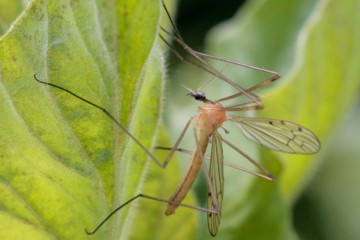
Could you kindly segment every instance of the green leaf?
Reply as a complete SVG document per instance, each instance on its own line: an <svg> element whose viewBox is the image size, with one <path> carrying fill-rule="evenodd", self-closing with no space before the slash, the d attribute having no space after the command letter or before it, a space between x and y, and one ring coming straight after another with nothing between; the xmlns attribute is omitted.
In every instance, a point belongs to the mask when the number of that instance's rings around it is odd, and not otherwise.
<svg viewBox="0 0 360 240"><path fill-rule="evenodd" d="M4 1L0 1L0 35L2 35L9 28L11 24L19 14L20 14L24 7L24 1L16 0L11 1L9 0L2 0Z"/></svg>
<svg viewBox="0 0 360 240"><path fill-rule="evenodd" d="M64 92L36 82L32 77L35 72L40 80L59 85L107 109L137 138L149 149L155 144L161 105L163 69L163 59L157 43L157 33L160 6L157 0L139 2L130 0L123 1L48 1L34 0L29 3L13 25L0 39L0 122L1 126L0 137L0 213L0 239L89 239L83 229L92 229L115 208L140 192L155 196L168 197L174 187L169 185L179 178L176 162L166 170L159 169L135 143L99 110ZM181 232L178 236L184 238L193 235L194 230L182 232L177 223L186 219L196 227L194 212L179 215L165 227L155 222L157 216L165 217L163 204L151 201L143 212L145 200L137 200L104 225L92 238L97 239L142 239L149 235L167 236ZM155 170L151 169L151 177L145 178L149 166L154 166ZM168 143L167 136L163 134L157 140ZM136 229L139 225L137 219L141 219L141 233ZM171 176L173 180L163 183L166 176ZM168 195L157 195L164 190Z"/></svg>

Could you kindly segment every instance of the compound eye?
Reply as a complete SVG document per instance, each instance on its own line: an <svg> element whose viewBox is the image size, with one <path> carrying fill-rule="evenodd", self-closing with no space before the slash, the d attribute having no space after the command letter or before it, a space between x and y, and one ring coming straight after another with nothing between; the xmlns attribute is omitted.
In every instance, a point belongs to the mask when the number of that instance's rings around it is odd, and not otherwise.
<svg viewBox="0 0 360 240"><path fill-rule="evenodd" d="M200 91L195 91L197 92L191 92L186 95L190 95L190 96L194 97L195 100L202 101L206 100L206 98L205 93Z"/></svg>
<svg viewBox="0 0 360 240"><path fill-rule="evenodd" d="M205 93L201 91L198 91L193 94L195 95L193 95L196 100L201 100L206 99Z"/></svg>

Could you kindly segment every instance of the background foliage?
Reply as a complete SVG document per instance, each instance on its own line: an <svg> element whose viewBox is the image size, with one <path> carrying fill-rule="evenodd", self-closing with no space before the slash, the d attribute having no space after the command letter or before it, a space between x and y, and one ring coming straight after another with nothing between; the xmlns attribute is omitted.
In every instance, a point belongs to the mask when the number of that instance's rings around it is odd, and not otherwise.
<svg viewBox="0 0 360 240"><path fill-rule="evenodd" d="M212 99L227 94L233 90L217 79L209 82L210 77L189 66L171 64L166 83L164 117L170 131L170 142L164 130L155 135L158 124L163 85L161 81L164 71L162 54L167 50L158 47L157 32L161 7L157 0L147 1L46 1L36 0L29 2L0 0L0 7L0 107L1 130L0 135L0 239L88 239L82 229L93 227L114 208L139 192L167 198L174 190L182 175L177 166L188 162L174 160L166 170L158 169L126 135L117 129L112 122L97 110L64 93L36 83L31 76L36 72L40 79L61 85L108 109L137 137L149 148L155 144L169 145L175 138L189 116L195 113L194 104L179 85L184 84L192 88L202 86ZM279 178L277 182L269 182L231 170L226 171L223 217L217 239L296 239L299 235L308 239L354 239L359 235L356 223L359 215L353 210L359 196L354 185L359 181L358 176L351 177L356 170L356 151L356 127L357 109L341 131L337 129L356 99L359 86L359 2L355 0L343 1L328 0L306 1L255 0L246 2L241 8L232 1L222 3L221 8L212 1L184 3L183 10L195 17L185 25L180 14L180 30L190 42L207 30L200 30L201 22L216 22L208 18L219 15L219 9L230 8L230 12L240 8L231 19L211 30L207 36L205 52L280 72L284 78L260 92L267 108L258 115L298 122L314 131L319 137L323 146L322 151L314 156L287 155L266 150L249 144L230 126L231 134L227 136L267 167ZM204 215L188 209L179 209L174 216L164 217L164 204L142 200L123 210L96 235L93 239L200 239L209 238ZM217 66L244 87L267 77L262 74L224 65ZM311 180L310 189L298 204L295 213L295 231L293 226L292 211L295 201ZM201 179L194 188L201 205L204 196L204 184ZM238 156L230 152L224 157L242 166ZM323 169L318 168L325 159L329 162ZM194 197L190 195L187 202L195 205ZM194 45L202 50L201 41L195 41ZM191 111L187 111L187 103L191 103ZM163 17L162 25L167 27L166 21ZM316 173L318 181L311 181Z"/></svg>

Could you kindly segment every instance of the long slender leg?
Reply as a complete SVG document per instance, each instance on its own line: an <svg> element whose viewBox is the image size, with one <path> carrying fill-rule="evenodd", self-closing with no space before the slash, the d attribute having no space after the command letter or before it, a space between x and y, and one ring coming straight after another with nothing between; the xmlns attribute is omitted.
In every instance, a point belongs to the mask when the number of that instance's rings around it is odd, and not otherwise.
<svg viewBox="0 0 360 240"><path fill-rule="evenodd" d="M213 59L229 63L240 66L255 70L270 74L276 76L278 77L276 78L280 78L280 76L277 72L265 69L242 63L230 60L224 58L218 57L208 54L196 51L195 52L196 54L202 56Z"/></svg>
<svg viewBox="0 0 360 240"><path fill-rule="evenodd" d="M248 155L238 148L228 141L224 139L223 138L223 142L224 142L229 146L239 153L253 164L265 174L264 178L270 178L271 180L275 180L276 178L276 177L272 175L269 171L262 166Z"/></svg>
<svg viewBox="0 0 360 240"><path fill-rule="evenodd" d="M192 116L188 121L182 132L179 137L172 149L167 157L164 161L163 164L163 168L165 168L168 164L175 152L177 148L183 139L183 138L187 131L190 125L195 118L197 116Z"/></svg>
<svg viewBox="0 0 360 240"><path fill-rule="evenodd" d="M175 201L167 200L143 194L139 194L130 199L126 202L115 209L102 221L100 223L93 231L89 231L85 229L86 233L90 235L96 233L101 226L107 221L118 211L135 200L139 198L144 198L161 202L163 202L174 205L181 206L202 211L209 213L217 214L221 212L221 208L217 198L216 197L217 195L215 191L215 187L213 185L205 160L202 149L207 149L203 147L205 146L200 146L200 144L196 128L194 128L194 135L198 152L201 160L201 165L205 173L206 178L208 182L209 192L210 190L211 199L216 210L213 210L206 208L185 204ZM175 151L179 148L172 148L171 151ZM163 149L165 148L158 147L158 149ZM170 150L170 147L165 149ZM196 177L195 175L190 177ZM188 121L191 122L191 119Z"/></svg>
<svg viewBox="0 0 360 240"><path fill-rule="evenodd" d="M162 4L165 11L173 28L175 33L176 37L172 38L181 45L185 51L186 51L205 66L210 72L219 78L223 80L238 90L251 99L259 105L263 104L257 100L258 98L255 94L248 92L243 88L228 78L211 65L203 59L201 55L198 55L196 51L195 51L187 45L181 36L181 35L170 15L163 1L162 0ZM164 32L168 33L170 32L166 31ZM171 33L170 36L172 36Z"/></svg>
<svg viewBox="0 0 360 240"><path fill-rule="evenodd" d="M275 75L254 86L250 88L246 89L246 91L251 92L255 90L265 86L275 81L281 77L278 73L277 75ZM216 100L215 102L220 102L232 99L240 96L244 94L242 92L238 92L240 93L234 94L232 95L227 97Z"/></svg>
<svg viewBox="0 0 360 240"><path fill-rule="evenodd" d="M270 177L248 169L228 162L224 161L224 165L250 174L263 178L267 180L273 181L276 179ZM180 148L178 148L174 150L188 155L192 155L193 153L193 151ZM171 150L174 148L168 147L162 147L158 146L154 148L156 149L163 150ZM210 160L211 159L207 156L204 156L205 161L206 160Z"/></svg>
<svg viewBox="0 0 360 240"><path fill-rule="evenodd" d="M275 81L280 78L281 78L280 74L276 72L261 68L246 64L241 63L223 58L195 51L198 55L209 58L229 63L243 67L244 67L255 70L270 74L273 76L269 78L250 88L246 89L246 92L252 92L255 90L265 86ZM240 96L245 94L243 92L239 92L239 93L223 98L217 100L214 102L220 102L232 99ZM258 100L261 101L261 99Z"/></svg>
<svg viewBox="0 0 360 240"><path fill-rule="evenodd" d="M195 116L193 116L189 119L174 146L174 150L172 150L166 158L162 164L142 143L132 134L117 120L116 120L114 116L110 114L110 112L104 108L78 95L69 90L57 85L39 80L34 73L34 79L39 82L46 85L59 89L68 93L73 96L90 105L100 110L108 117L124 132L155 162L158 166L165 169L175 152L175 149L178 147L187 131L192 121L194 120Z"/></svg>
<svg viewBox="0 0 360 240"><path fill-rule="evenodd" d="M197 67L202 69L203 70L216 77L218 77L215 73L206 66L197 62L187 58L181 55L179 51L178 51L166 40L162 34L159 34L159 36L162 40L168 47L177 58L181 61L186 63ZM160 26L161 30L165 32L168 35L175 39L177 39L176 36L173 35L167 31L167 30ZM260 100L259 97L258 100ZM222 72L221 70L220 72ZM242 94L243 96L243 93Z"/></svg>
<svg viewBox="0 0 360 240"><path fill-rule="evenodd" d="M162 2L163 7L174 30L175 34L176 35L172 34L164 28L160 27L162 31L172 38L183 47L184 50L186 51L196 59L203 64L184 58L179 52L174 49L168 41L160 34L160 38L166 43L171 50L180 60L195 66L199 67L204 70L227 82L235 88L239 90L240 92L236 94L223 98L217 100L216 102L220 102L232 99L240 96L245 95L251 99L255 103L260 106L262 106L261 99L251 92L257 89L267 85L273 82L281 77L279 73L262 68L257 67L246 64L241 63L223 58L199 52L194 50L186 44L181 35L178 29L170 15L163 1ZM248 89L244 89L234 82L228 78L207 62L205 61L203 57L225 62L255 70L259 71L273 75L273 76L254 86ZM260 107L256 109L261 109L264 107Z"/></svg>
<svg viewBox="0 0 360 240"><path fill-rule="evenodd" d="M35 80L39 82L56 88L66 92L81 100L90 105L100 110L114 122L121 129L143 149L148 155L150 157L157 163L160 167L165 168L169 162L176 150L178 146L181 142L189 127L192 122L196 116L192 116L188 121L176 143L163 163L161 164L153 154L139 141L119 122L109 113L109 111L90 101L66 89L51 83L41 81L34 75ZM213 211L206 208L199 207L168 200L163 199L143 194L138 194L117 208L113 211L92 231L85 230L88 235L93 234L110 218L118 211L125 206L129 204L133 201L138 198L145 198L176 205L190 208L210 213L218 213L218 211ZM200 155L202 160L202 164L206 173L206 175L209 176L205 163L203 159L202 153L200 150ZM213 187L211 184L210 178L208 177L209 187L213 193L214 192ZM197 140L197 146L199 145ZM195 138L197 139L197 134Z"/></svg>
<svg viewBox="0 0 360 240"><path fill-rule="evenodd" d="M280 76L278 73L274 72L261 68L256 67L249 65L225 59L226 58L221 58L207 54L202 53L195 51L198 54L208 58L215 59L221 61L230 63L236 65L249 68L255 70L262 71L262 72L274 74L271 78L267 79L260 83L246 90L248 92L254 91L254 90L266 85L280 78ZM217 77L220 77L212 71L212 70L207 67L208 63L204 66L199 63L182 56L176 49L172 47L170 43L165 39L163 35L159 34L160 37L173 53L179 60L184 62L195 66L200 68L209 73ZM163 31L177 42L181 41L181 40L172 34L167 31L167 30L160 26L161 30ZM218 101L215 102L228 100L238 96L245 95L243 94L245 93L241 92L231 96L217 100Z"/></svg>
<svg viewBox="0 0 360 240"><path fill-rule="evenodd" d="M255 110L260 110L264 108L264 106L252 105L249 104L251 104L254 102L250 101L246 101L248 102L244 102L231 105L227 106L224 107L224 110L227 111L238 111ZM239 107L239 106L243 106L246 105L250 105L250 106L243 107Z"/></svg>
<svg viewBox="0 0 360 240"><path fill-rule="evenodd" d="M216 100L215 102L220 102L228 100L244 95L248 96L252 101L260 106L260 107L256 109L262 109L263 107L261 103L261 98L251 92L255 90L271 83L280 78L280 74L265 69L254 67L250 65L240 63L233 61L220 58L206 54L201 53L196 51L197 54L222 61L249 68L267 73L273 73L275 75L254 86L248 89L244 89L240 90L240 92L230 96ZM160 37L170 49L174 54L174 55L182 61L200 68L209 73L219 78L224 80L234 87L239 90L240 86L233 82L220 72L213 67L211 65L201 58L199 59L188 51L194 51L189 47L186 48L188 52L205 65L203 65L191 60L184 57L176 50L170 44L160 33ZM162 28L161 29L174 38L178 42L182 40L172 35L167 31Z"/></svg>
<svg viewBox="0 0 360 240"><path fill-rule="evenodd" d="M217 212L202 207L190 205L188 204L180 203L164 199L155 197L149 195L143 194L138 194L121 205L115 209L105 218L100 222L94 230L90 231L89 232L86 228L85 231L88 235L91 235L97 232L101 227L104 224L117 212L135 200L139 198L143 198L153 200L160 202L168 203L169 204L173 204L184 207L201 211L209 213L215 213Z"/></svg>

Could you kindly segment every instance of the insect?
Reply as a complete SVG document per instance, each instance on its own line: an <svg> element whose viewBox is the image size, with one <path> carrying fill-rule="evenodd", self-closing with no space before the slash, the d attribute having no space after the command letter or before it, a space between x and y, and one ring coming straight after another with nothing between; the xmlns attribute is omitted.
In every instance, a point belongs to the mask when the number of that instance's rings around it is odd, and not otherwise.
<svg viewBox="0 0 360 240"><path fill-rule="evenodd" d="M168 35L182 46L195 60L184 59L179 52L170 47L174 54L182 60L188 63L199 67L234 87L239 92L214 101L208 99L205 94L199 90L195 91L188 89L188 95L204 104L199 109L199 113L189 119L173 148L158 147L156 148L171 151L163 162L159 161L147 148L104 108L60 86L40 80L34 75L36 81L64 91L102 111L144 151L159 166L165 169L176 151L192 152L179 148L180 143L192 124L194 123L193 133L196 145L189 167L184 177L173 195L167 200L143 194L138 194L114 210L92 231L86 230L87 234L93 234L114 214L122 208L138 198L145 198L167 203L166 216L174 213L177 207L182 206L199 210L207 213L209 231L212 236L216 235L220 226L222 204L224 193L224 179L223 166L226 165L261 177L270 180L276 179L272 174L249 156L233 144L222 137L217 130L226 121L234 122L248 139L272 149L288 153L307 154L316 153L320 148L319 140L311 131L298 124L282 120L262 118L247 118L227 114L233 112L262 109L264 107L259 97L252 92L278 79L280 75L275 72L228 60L195 51L184 42L164 3L162 4L174 29L174 35L165 29L161 27L160 37L166 44L171 46L162 34ZM207 62L206 58L217 60L271 74L270 78L247 89L243 88L231 80ZM201 168L204 172L208 183L208 208L188 205L182 203L198 174ZM236 151L252 163L259 169L261 173L227 163L223 160L223 142ZM235 99L244 95L248 100L226 106L222 102ZM207 164L206 149L211 144L209 168Z"/></svg>

